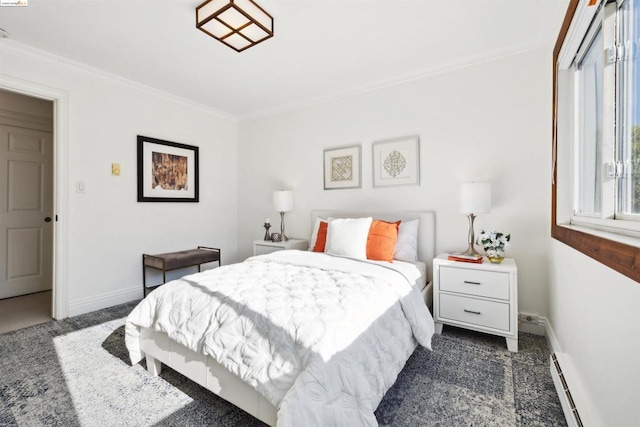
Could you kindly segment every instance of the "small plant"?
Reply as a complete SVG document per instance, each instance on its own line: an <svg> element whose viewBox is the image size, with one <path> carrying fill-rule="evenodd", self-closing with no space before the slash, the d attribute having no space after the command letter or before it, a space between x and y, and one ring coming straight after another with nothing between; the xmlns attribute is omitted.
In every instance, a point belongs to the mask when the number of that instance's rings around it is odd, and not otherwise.
<svg viewBox="0 0 640 427"><path fill-rule="evenodd" d="M500 232L490 231L484 231L484 229L476 241L476 243L482 246L489 259L494 258L503 258L505 249L509 244L510 238L510 234L505 234Z"/></svg>

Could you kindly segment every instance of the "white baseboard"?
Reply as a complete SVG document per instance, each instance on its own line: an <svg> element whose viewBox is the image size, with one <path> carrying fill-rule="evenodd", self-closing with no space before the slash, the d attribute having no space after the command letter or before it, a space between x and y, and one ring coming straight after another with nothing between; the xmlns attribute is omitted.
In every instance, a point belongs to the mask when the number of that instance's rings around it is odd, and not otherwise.
<svg viewBox="0 0 640 427"><path fill-rule="evenodd" d="M549 347L552 352L562 353L562 349L559 343L552 326L547 318L541 318L544 319L545 333Z"/></svg>
<svg viewBox="0 0 640 427"><path fill-rule="evenodd" d="M542 336L546 336L545 320L547 320L543 317L539 317L538 322L539 323L519 322L518 326L518 330L521 332L529 333Z"/></svg>
<svg viewBox="0 0 640 427"><path fill-rule="evenodd" d="M129 288L107 293L96 296L75 300L70 302L68 312L69 316L75 316L125 303L139 299L141 299L142 290L140 286L136 286Z"/></svg>
<svg viewBox="0 0 640 427"><path fill-rule="evenodd" d="M553 328L551 322L545 318L545 328L547 340L551 351L556 354L556 356L560 362L566 383L567 383L576 408L577 408L583 426L603 425L596 422L594 417L590 410L593 407L583 386L580 377L575 369L570 357L563 352ZM567 422L569 426L576 425L573 417L567 417ZM555 384L561 401L564 398L561 396L562 390L558 389L558 384Z"/></svg>

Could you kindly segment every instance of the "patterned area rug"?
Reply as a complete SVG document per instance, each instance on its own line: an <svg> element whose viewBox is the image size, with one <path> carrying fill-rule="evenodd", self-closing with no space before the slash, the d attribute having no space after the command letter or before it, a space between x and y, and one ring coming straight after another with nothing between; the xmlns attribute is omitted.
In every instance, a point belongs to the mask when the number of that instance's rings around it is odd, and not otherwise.
<svg viewBox="0 0 640 427"><path fill-rule="evenodd" d="M142 365L130 366L124 342L124 319L136 304L130 303L60 321L54 321L0 335L0 426L203 426L262 426L259 421L170 369L164 368L160 377L151 377ZM380 426L562 426L566 424L548 369L549 352L543 337L520 333L519 354L507 352L504 339L445 326L444 334L433 337L433 352L418 347L375 412Z"/></svg>

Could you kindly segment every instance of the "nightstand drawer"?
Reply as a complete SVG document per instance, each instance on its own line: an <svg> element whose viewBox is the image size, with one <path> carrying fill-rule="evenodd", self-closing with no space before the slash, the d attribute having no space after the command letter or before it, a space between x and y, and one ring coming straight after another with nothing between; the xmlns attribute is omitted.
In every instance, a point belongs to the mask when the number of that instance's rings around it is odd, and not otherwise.
<svg viewBox="0 0 640 427"><path fill-rule="evenodd" d="M447 319L500 330L509 331L510 326L509 309L509 304L505 303L475 299L466 297L446 294L442 293L439 298L439 317L443 319Z"/></svg>
<svg viewBox="0 0 640 427"><path fill-rule="evenodd" d="M440 279L439 284L440 290L499 299L510 300L509 289L509 274L492 271L471 270L462 268L453 268L441 266L439 271Z"/></svg>

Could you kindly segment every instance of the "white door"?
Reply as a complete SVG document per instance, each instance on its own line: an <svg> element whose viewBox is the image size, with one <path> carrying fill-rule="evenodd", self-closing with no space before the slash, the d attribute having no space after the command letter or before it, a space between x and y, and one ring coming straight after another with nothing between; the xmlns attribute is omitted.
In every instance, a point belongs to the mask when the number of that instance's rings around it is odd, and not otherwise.
<svg viewBox="0 0 640 427"><path fill-rule="evenodd" d="M53 154L52 133L4 125L0 125L0 299L52 289L53 203Z"/></svg>

